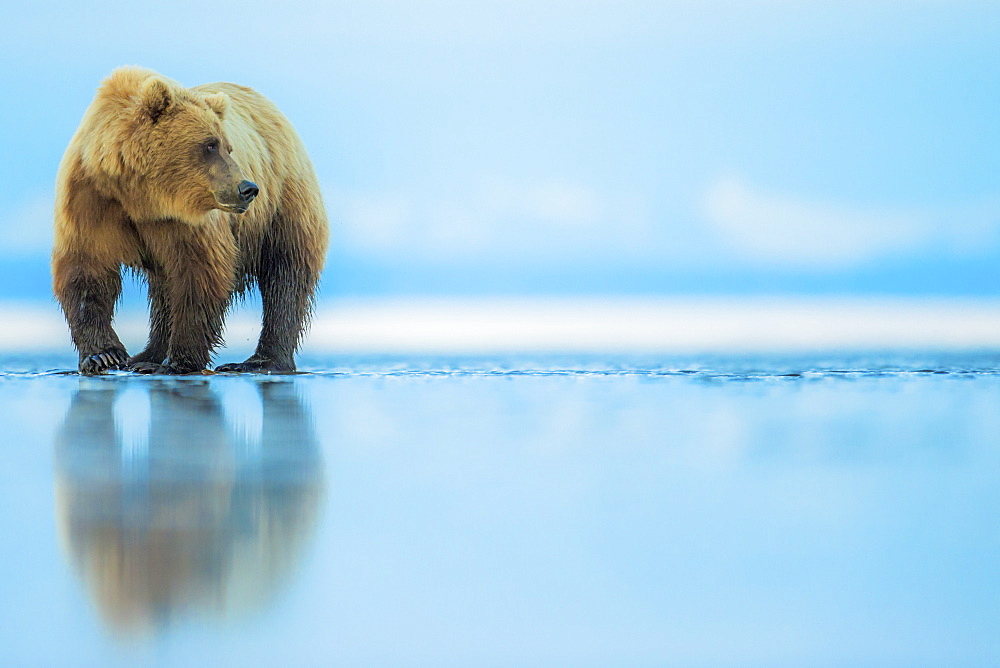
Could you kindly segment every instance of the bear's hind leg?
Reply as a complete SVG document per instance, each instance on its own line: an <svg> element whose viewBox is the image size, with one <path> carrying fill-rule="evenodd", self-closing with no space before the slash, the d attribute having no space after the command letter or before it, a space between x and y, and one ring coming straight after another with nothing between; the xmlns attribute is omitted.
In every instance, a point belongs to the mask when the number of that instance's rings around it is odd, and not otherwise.
<svg viewBox="0 0 1000 668"><path fill-rule="evenodd" d="M219 366L215 371L228 372L269 373L273 374L292 373L296 370L294 355L311 312L313 296L319 273L319 266L314 267L300 247L294 249L286 237L277 234L268 237L263 244L257 272L257 280L262 300L263 313L261 334L255 353L242 363L232 363Z"/></svg>

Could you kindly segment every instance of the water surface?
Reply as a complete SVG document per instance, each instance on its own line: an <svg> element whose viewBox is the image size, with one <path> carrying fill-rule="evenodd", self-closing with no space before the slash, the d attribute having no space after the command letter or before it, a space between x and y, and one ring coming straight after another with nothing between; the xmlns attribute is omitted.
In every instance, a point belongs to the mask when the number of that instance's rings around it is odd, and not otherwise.
<svg viewBox="0 0 1000 668"><path fill-rule="evenodd" d="M0 558L0 664L23 665L994 665L1000 662L1000 355L874 355L751 358L597 358L339 357L304 359L298 376L78 377L68 357L0 359L0 413L8 426L0 472L0 524L9 538Z"/></svg>

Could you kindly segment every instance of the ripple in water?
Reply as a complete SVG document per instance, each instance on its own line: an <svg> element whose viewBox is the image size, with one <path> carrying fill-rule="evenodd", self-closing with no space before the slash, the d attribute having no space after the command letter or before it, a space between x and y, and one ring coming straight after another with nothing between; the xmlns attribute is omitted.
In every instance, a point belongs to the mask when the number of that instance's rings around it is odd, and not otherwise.
<svg viewBox="0 0 1000 668"><path fill-rule="evenodd" d="M733 357L711 356L676 358L605 358L593 355L583 356L485 358L429 356L397 357L353 357L305 358L300 360L298 377L353 378L378 377L392 378L551 377L586 378L685 378L704 381L768 381L785 382L879 378L951 377L970 378L1000 374L1000 354L930 354L922 356L879 355L792 357ZM0 379L76 376L75 357L67 355L30 356L24 355L0 356ZM128 372L112 372L103 377L110 379L145 378Z"/></svg>

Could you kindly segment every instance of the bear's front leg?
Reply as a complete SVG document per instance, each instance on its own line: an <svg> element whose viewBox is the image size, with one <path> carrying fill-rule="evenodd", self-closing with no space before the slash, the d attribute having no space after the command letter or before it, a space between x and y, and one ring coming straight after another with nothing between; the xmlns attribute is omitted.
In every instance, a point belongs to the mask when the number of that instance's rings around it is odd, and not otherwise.
<svg viewBox="0 0 1000 668"><path fill-rule="evenodd" d="M158 372L173 374L186 374L204 371L210 362L213 349L221 343L224 318L235 283L236 247L228 228L195 228L185 225L176 229L171 252L164 263L167 298L170 313L169 342L166 359Z"/></svg>
<svg viewBox="0 0 1000 668"><path fill-rule="evenodd" d="M81 374L94 375L112 369L121 369L128 361L128 354L111 325L115 304L121 292L121 278L120 269L93 270L63 254L57 254L53 261L54 291L62 307L71 331L72 340L79 353L78 369Z"/></svg>
<svg viewBox="0 0 1000 668"><path fill-rule="evenodd" d="M214 291L205 289L208 286L191 284L198 282L184 280L185 285L178 291L186 293L187 298L175 300L171 308L171 333L168 354L163 364L163 372L171 374L185 374L199 372L205 370L210 362L213 349L221 343L224 317L228 302L228 291L223 294L206 294Z"/></svg>
<svg viewBox="0 0 1000 668"><path fill-rule="evenodd" d="M162 373L162 366L168 354L170 335L170 312L162 268L147 268L144 272L148 286L148 300L150 308L150 330L148 342L144 350L129 359L126 369L140 373Z"/></svg>

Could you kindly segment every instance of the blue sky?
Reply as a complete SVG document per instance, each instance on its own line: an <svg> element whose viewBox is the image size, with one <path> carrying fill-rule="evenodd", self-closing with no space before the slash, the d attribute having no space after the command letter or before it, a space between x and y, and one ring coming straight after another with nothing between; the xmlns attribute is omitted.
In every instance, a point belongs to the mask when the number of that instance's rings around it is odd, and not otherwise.
<svg viewBox="0 0 1000 668"><path fill-rule="evenodd" d="M0 156L0 298L47 298L52 188L58 160L101 78L119 64L142 64L190 85L225 79L253 86L276 101L302 134L318 171L334 231L323 295L806 294L1000 295L1000 6L993 2L929 1L805 2L455 2L416 0L410 2L216 3L26 3L5 9L4 37L0 42Z"/></svg>

